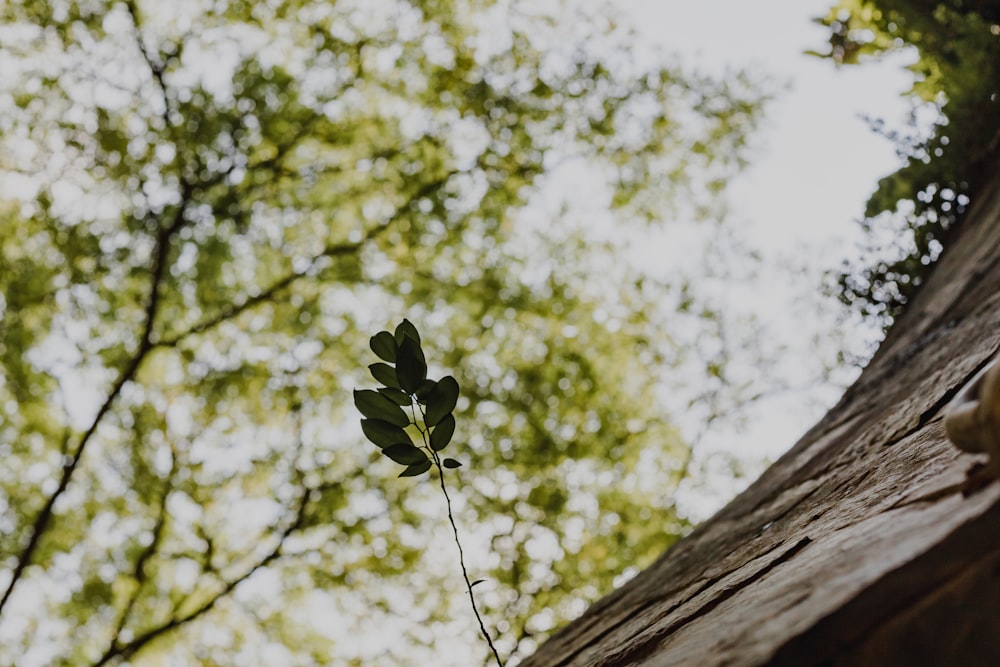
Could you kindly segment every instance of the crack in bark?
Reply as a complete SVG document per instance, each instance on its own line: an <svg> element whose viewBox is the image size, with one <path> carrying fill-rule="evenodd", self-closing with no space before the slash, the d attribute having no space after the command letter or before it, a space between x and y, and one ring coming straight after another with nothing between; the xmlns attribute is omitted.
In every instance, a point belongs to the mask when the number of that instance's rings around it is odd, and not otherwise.
<svg viewBox="0 0 1000 667"><path fill-rule="evenodd" d="M688 624L708 614L724 602L730 599L746 588L761 580L781 565L789 561L809 545L813 540L807 536L800 539L770 563L745 579L730 587L720 591L718 595L688 615L667 626L656 630L636 644L624 647L621 651L609 655L604 659L595 664L599 667L626 667L647 657L657 650L666 638Z"/></svg>
<svg viewBox="0 0 1000 667"><path fill-rule="evenodd" d="M669 636L690 623L708 614L721 604L738 594L742 590L761 580L778 567L792 559L813 541L806 535L786 549L769 563L745 579L722 591L686 616L680 618L666 626L655 630L636 642L627 644L618 650L606 654L594 663L595 667L627 667L653 654ZM670 593L646 600L636 607L619 612L604 630L557 663L554 667L566 667L586 650L597 645L620 627L623 619L642 616L649 610L669 597ZM692 593L666 609L655 619L643 624L647 629L658 620L667 618L677 610L711 589L724 579L748 564L743 563L726 572L708 579ZM600 617L596 617L589 625L593 626Z"/></svg>

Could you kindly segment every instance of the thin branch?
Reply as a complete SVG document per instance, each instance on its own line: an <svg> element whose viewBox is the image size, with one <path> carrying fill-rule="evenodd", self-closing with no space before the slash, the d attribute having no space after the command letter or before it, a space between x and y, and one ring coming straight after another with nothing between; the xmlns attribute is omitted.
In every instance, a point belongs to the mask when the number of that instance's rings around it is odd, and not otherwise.
<svg viewBox="0 0 1000 667"><path fill-rule="evenodd" d="M96 432L99 425L121 393L125 385L134 378L142 362L153 347L151 338L160 303L171 237L185 224L185 213L190 201L191 187L185 182L182 186L181 201L170 224L162 228L157 238L156 251L152 267L151 287L145 310L145 321L137 350L120 374L72 454L65 457L59 482L34 521L28 541L18 558L10 580L0 602L0 614L34 555L42 536L49 527L55 504L66 490L81 460L87 446Z"/></svg>
<svg viewBox="0 0 1000 667"><path fill-rule="evenodd" d="M289 536L303 525L313 489L307 488L302 484L304 474L298 464L304 448L300 409L292 408L295 415L296 444L290 455L293 466L292 482L303 489L295 510L295 518L281 531L275 548L252 566L243 574L225 583L219 592L190 613L179 617L175 616L161 626L150 630L126 644L117 644L117 634L115 640L98 662L94 663L93 667L100 667L115 659L129 659L151 641L192 621L211 610L223 598L227 596L241 583L249 578L258 570L282 556L282 549ZM203 535L209 546L205 556L209 571L215 571L211 564L211 541L209 536Z"/></svg>
<svg viewBox="0 0 1000 667"><path fill-rule="evenodd" d="M250 567L242 574L224 583L222 588L209 599L192 611L182 616L174 616L168 621L138 636L132 641L126 644L112 647L93 667L102 667L115 659L128 660L152 641L182 626L195 620L213 609L219 602L230 594L238 586L262 568L282 557L282 549L288 537L302 526L305 519L305 512L308 505L309 491L304 490L298 504L295 518L279 535L278 542L274 548Z"/></svg>
<svg viewBox="0 0 1000 667"><path fill-rule="evenodd" d="M117 646L121 635L130 618L132 611L140 596L146 581L146 565L152 557L156 555L162 540L167 518L167 501L173 485L173 480L176 469L175 458L174 454L171 459L171 467L164 485L157 511L157 517L151 542L140 554L136 561L132 576L137 584L121 612L112 634L108 648L101 659L95 664L105 664Z"/></svg>
<svg viewBox="0 0 1000 667"><path fill-rule="evenodd" d="M161 299L171 239L187 221L186 212L194 191L194 185L182 176L180 202L171 222L161 227L157 238L152 266L152 277L150 290L145 311L145 320L137 350L112 386L111 390L72 454L64 455L64 462L59 482L55 490L49 497L33 523L28 541L19 556L9 582L0 600L0 615L27 567L31 562L42 536L49 527L55 504L65 491L79 464L85 450L100 424L121 393L125 385L133 379L148 353L159 344L153 343L153 331ZM126 5L135 27L137 45L160 91L164 104L163 118L168 128L170 99L164 76L165 66L153 58L141 37L138 11L134 1L129 0Z"/></svg>
<svg viewBox="0 0 1000 667"><path fill-rule="evenodd" d="M450 171L442 177L426 184L420 188L395 210L386 223L367 230L359 242L331 244L311 259L307 268L300 272L292 272L277 280L258 294L238 304L229 304L222 308L215 314L179 333L160 339L155 343L155 347L174 347L187 338L207 331L262 303L268 302L275 296L309 274L322 259L338 257L358 252L367 244L386 232L390 227L392 222L398 219L413 203L443 187L457 171Z"/></svg>
<svg viewBox="0 0 1000 667"><path fill-rule="evenodd" d="M135 0L127 0L125 4L135 29L136 44L162 95L164 106L161 116L164 123L164 130L171 127L170 113L171 111L167 85L164 76L166 65L154 59L142 38L141 31L141 22Z"/></svg>
<svg viewBox="0 0 1000 667"><path fill-rule="evenodd" d="M386 227L372 228L362 240L356 243L350 243L331 245L310 260L309 267L304 271L291 273L277 280L258 294L238 304L227 304L217 313L181 332L161 339L154 344L158 347L173 347L190 336L202 333L219 325L262 303L268 302L278 294L309 274L310 270L323 258L331 258L350 254L358 251L368 242L377 236Z"/></svg>
<svg viewBox="0 0 1000 667"><path fill-rule="evenodd" d="M125 385L133 379L146 356L153 349L152 335L160 303L171 239L186 222L186 214L193 192L193 185L183 178L181 184L180 202L170 223L161 227L156 242L150 290L145 310L145 321L136 352L116 379L107 397L100 407L72 454L64 455L62 471L57 487L47 500L33 523L28 541L22 550L7 586L0 600L0 615L27 567L31 562L43 535L49 527L56 503L66 490L81 460L85 450L101 422L121 393ZM169 97L163 76L164 66L153 60L139 34L140 24L134 1L129 0L126 5L135 26L137 45L159 88L165 105L164 118L169 127Z"/></svg>

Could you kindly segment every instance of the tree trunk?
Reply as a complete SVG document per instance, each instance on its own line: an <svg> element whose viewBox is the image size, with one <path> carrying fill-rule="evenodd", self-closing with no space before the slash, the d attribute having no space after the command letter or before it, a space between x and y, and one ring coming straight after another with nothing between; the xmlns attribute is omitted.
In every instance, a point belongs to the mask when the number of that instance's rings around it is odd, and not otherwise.
<svg viewBox="0 0 1000 667"><path fill-rule="evenodd" d="M523 666L732 665L1000 665L1000 483L963 493L969 468L984 458L959 452L946 441L941 411L962 386L994 357L1000 345L1000 170L995 168L928 280L892 328L873 360L836 406L753 485L629 583L593 605L582 617L560 630Z"/></svg>

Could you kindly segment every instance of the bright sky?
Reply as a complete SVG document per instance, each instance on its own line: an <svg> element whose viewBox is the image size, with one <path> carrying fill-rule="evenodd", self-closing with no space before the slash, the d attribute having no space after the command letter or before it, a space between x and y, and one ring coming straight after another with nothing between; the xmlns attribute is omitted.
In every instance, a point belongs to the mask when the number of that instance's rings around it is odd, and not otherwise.
<svg viewBox="0 0 1000 667"><path fill-rule="evenodd" d="M764 75L785 88L769 108L757 140L760 148L749 171L732 185L733 210L773 266L789 257L810 262L812 274L804 277L805 285L788 285L787 275L777 271L762 281L759 314L774 321L792 340L809 330L800 320L813 316L798 310L791 300L804 294L832 318L839 306L831 300L824 304L819 287L823 270L834 268L852 254L860 233L855 223L879 178L897 169L900 163L891 144L871 131L861 115L887 119L890 127L903 125L909 106L902 96L911 85L906 55L859 67L835 68L831 62L804 54L807 49L822 50L828 33L811 19L824 15L834 0L769 0L760 3L741 0L618 0L645 37L676 53L684 66L710 72L744 68ZM794 443L838 397L838 389L829 385L796 392L754 406L745 425L706 435L702 452L727 451L753 461L765 457L773 460ZM695 518L705 518L721 506L736 490L728 480L729 471L704 466L681 500L682 508ZM789 356L809 354L809 344L803 340L799 350L789 350ZM871 330L857 332L857 338L872 338Z"/></svg>
<svg viewBox="0 0 1000 667"><path fill-rule="evenodd" d="M750 170L733 185L733 209L774 263L787 254L810 259L817 272L803 279L815 281L817 297L820 272L850 255L859 234L854 222L878 179L899 166L892 145L869 130L860 113L883 118L898 126L909 108L901 96L911 84L898 59L878 65L835 70L832 63L804 55L804 50L822 48L827 33L810 19L823 14L834 0L683 0L613 0L631 17L645 38L677 53L683 65L712 72L735 67L755 70L788 87L770 107L757 140L760 149ZM713 432L703 443L702 455L717 451L735 452L752 462L779 456L805 431L838 396L827 385L756 405L746 426ZM686 487L681 509L692 518L706 518L735 492L729 472L705 466L694 472L694 483ZM783 274L776 272L773 284L761 288L759 312L778 321L789 338L801 338L798 318L808 319L790 305L792 296L815 289L810 285L780 285ZM794 367L808 351L808 340L789 354L789 365ZM381 647L386 629L381 626L371 639L372 646ZM86 407L86 390L71 390L90 413L97 407ZM839 307L831 301L828 313ZM259 586L272 585L265 579Z"/></svg>
<svg viewBox="0 0 1000 667"><path fill-rule="evenodd" d="M822 50L828 32L810 19L825 14L832 0L771 0L755 3L738 0L701 0L695 3L676 0L618 0L624 6L641 18L639 29L682 57L683 62L714 70L728 67L755 70L791 87L771 108L765 133L764 154L757 159L749 177L738 187L738 198L748 206L744 213L767 232L769 242L791 244L797 239L840 239L854 230L848 222L857 217L863 203L879 177L895 169L898 163L891 144L870 132L861 114L901 121L908 107L901 95L910 87L910 76L901 70L900 60L837 70L830 62L803 54L806 49Z"/></svg>

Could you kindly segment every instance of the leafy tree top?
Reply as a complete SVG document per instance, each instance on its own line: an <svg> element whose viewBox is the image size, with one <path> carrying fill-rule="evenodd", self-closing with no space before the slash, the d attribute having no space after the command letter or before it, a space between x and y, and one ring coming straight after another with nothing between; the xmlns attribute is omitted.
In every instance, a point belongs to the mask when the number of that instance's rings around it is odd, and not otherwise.
<svg viewBox="0 0 1000 667"><path fill-rule="evenodd" d="M463 391L454 412L477 429L453 434L468 446L467 494L454 498L462 524L476 526L469 549L492 553L485 563L495 587L478 593L505 656L521 652L602 592L627 568L644 566L688 527L671 503L689 454L663 409L664 371L680 361L688 337L717 357L718 321L684 281L662 286L635 273L620 243L677 211L714 219L724 207L723 185L740 167L763 99L744 76L717 81L634 61L628 33L586 2L540 9L533 3L386 1L177 2L14 0L0 7L0 216L0 423L3 595L0 607L0 663L35 655L40 663L74 665L144 664L167 656L207 664L250 664L270 650L290 664L431 662L435 641L456 641L454 605L461 597L437 555L432 493L382 481L393 463L376 451L361 450L350 390L361 383L367 335L410 312ZM558 169L576 164L587 177L542 224L525 214ZM615 234L597 240L571 205L584 189L598 192ZM386 646L386 626L399 640Z"/></svg>
<svg viewBox="0 0 1000 667"><path fill-rule="evenodd" d="M911 93L916 107L933 107L937 117L930 130L918 126L915 115L910 131L886 130L880 121L874 126L893 140L906 163L900 170L882 179L868 202L864 223L869 239L859 262L848 262L839 276L841 298L865 314L877 317L888 325L912 296L947 243L948 232L968 206L996 162L1000 133L1000 7L992 1L941 2L937 0L840 0L820 22L831 29L829 56L839 63L852 64L909 48L916 49L917 59L908 67L915 77Z"/></svg>

